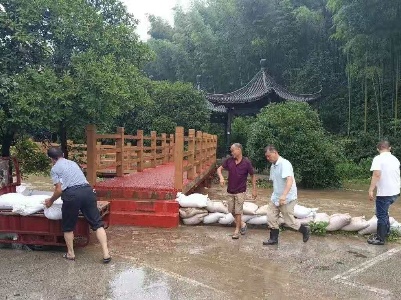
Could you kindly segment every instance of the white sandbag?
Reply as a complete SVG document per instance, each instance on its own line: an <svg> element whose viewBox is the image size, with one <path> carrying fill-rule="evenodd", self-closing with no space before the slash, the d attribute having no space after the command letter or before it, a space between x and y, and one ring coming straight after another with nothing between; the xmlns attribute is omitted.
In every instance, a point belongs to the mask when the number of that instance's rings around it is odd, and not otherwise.
<svg viewBox="0 0 401 300"><path fill-rule="evenodd" d="M256 210L255 214L258 215L267 215L268 211L268 205L265 205L261 206Z"/></svg>
<svg viewBox="0 0 401 300"><path fill-rule="evenodd" d="M203 223L206 224L211 224L216 223L220 220L219 219L225 216L225 214L220 212L213 212L215 213L210 213L206 216L203 219Z"/></svg>
<svg viewBox="0 0 401 300"><path fill-rule="evenodd" d="M234 217L231 213L227 213L229 214L225 214L222 218L221 217L218 221L219 224L226 225L232 224L234 221Z"/></svg>
<svg viewBox="0 0 401 300"><path fill-rule="evenodd" d="M392 217L389 217L390 226L391 225L395 222L397 221Z"/></svg>
<svg viewBox="0 0 401 300"><path fill-rule="evenodd" d="M201 213L203 214L198 214L189 218L183 219L182 219L184 224L187 225L196 225L201 223L206 215L208 214L206 213Z"/></svg>
<svg viewBox="0 0 401 300"><path fill-rule="evenodd" d="M208 212L213 213L217 212L227 214L229 213L227 201L213 201L209 200L208 199L206 208Z"/></svg>
<svg viewBox="0 0 401 300"><path fill-rule="evenodd" d="M399 222L395 221L394 220L393 224L390 225L390 230L395 231L399 234L401 234L401 224Z"/></svg>
<svg viewBox="0 0 401 300"><path fill-rule="evenodd" d="M370 226L369 222L365 219L365 216L361 216L359 217L353 217L351 220L350 224L347 225L342 228L341 229L341 230L353 232L362 230Z"/></svg>
<svg viewBox="0 0 401 300"><path fill-rule="evenodd" d="M243 209L243 214L248 215L255 215L255 213L258 209L258 205L254 204L256 203L248 202L244 202Z"/></svg>
<svg viewBox="0 0 401 300"><path fill-rule="evenodd" d="M294 216L297 218L302 219L307 217L311 215L310 214L317 211L319 209L315 208L308 208L304 206L296 204L294 207Z"/></svg>
<svg viewBox="0 0 401 300"><path fill-rule="evenodd" d="M16 213L25 216L33 214L43 210L45 208L44 201L50 197L46 195L36 195L34 196L23 196L26 198L22 201L19 201L19 202L13 205L12 213Z"/></svg>
<svg viewBox="0 0 401 300"><path fill-rule="evenodd" d="M358 232L359 235L363 235L372 234L377 232L377 218L375 214L372 218L367 221L369 225L365 228L359 231Z"/></svg>
<svg viewBox="0 0 401 300"><path fill-rule="evenodd" d="M23 194L26 189L27 189L27 185L25 183L21 183L21 185L17 186L16 189L16 193Z"/></svg>
<svg viewBox="0 0 401 300"><path fill-rule="evenodd" d="M12 209L14 204L15 205L19 203L25 201L25 196L19 193L8 193L0 196L0 209Z"/></svg>
<svg viewBox="0 0 401 300"><path fill-rule="evenodd" d="M284 225L285 224L284 219L281 215L278 219L278 224L280 225Z"/></svg>
<svg viewBox="0 0 401 300"><path fill-rule="evenodd" d="M206 213L207 215L208 211L206 209L196 208L188 207L190 208L180 208L179 211L180 217L184 219L186 218L190 218L194 216L199 214Z"/></svg>
<svg viewBox="0 0 401 300"><path fill-rule="evenodd" d="M44 208L44 214L46 218L53 220L58 220L62 219L62 207L63 201L60 199L58 199L54 202L53 202L52 206L48 208Z"/></svg>
<svg viewBox="0 0 401 300"><path fill-rule="evenodd" d="M208 196L209 195L204 195L197 193L192 194L187 196L180 192L178 193L177 194L177 200L179 203L181 207L193 207L202 208L207 206Z"/></svg>
<svg viewBox="0 0 401 300"><path fill-rule="evenodd" d="M241 216L242 221L246 223L251 219L257 217L256 215L242 215L242 218Z"/></svg>
<svg viewBox="0 0 401 300"><path fill-rule="evenodd" d="M251 219L246 223L250 224L257 225L262 225L267 224L267 215L262 215L264 216L257 216Z"/></svg>
<svg viewBox="0 0 401 300"><path fill-rule="evenodd" d="M316 223L323 222L329 223L330 220L330 216L328 214L324 213L316 213L316 214L313 221Z"/></svg>
<svg viewBox="0 0 401 300"><path fill-rule="evenodd" d="M326 229L328 231L335 231L340 230L345 226L349 224L350 224L351 220L352 217L348 214L333 214L330 218L329 224Z"/></svg>

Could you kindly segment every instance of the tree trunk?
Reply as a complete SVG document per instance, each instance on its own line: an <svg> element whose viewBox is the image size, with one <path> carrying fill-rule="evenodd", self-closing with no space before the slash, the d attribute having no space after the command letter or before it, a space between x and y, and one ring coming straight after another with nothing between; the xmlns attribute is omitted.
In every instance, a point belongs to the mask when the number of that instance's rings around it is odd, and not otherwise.
<svg viewBox="0 0 401 300"><path fill-rule="evenodd" d="M7 130L3 136L2 143L2 157L10 157L11 155L10 150L14 137L14 133L8 130Z"/></svg>
<svg viewBox="0 0 401 300"><path fill-rule="evenodd" d="M350 135L351 127L351 87L352 89L351 80L351 75L350 66L349 53L347 53L348 68L347 72L348 86L348 128L347 132L348 136Z"/></svg>
<svg viewBox="0 0 401 300"><path fill-rule="evenodd" d="M65 158L68 158L68 154L67 139L67 132L66 128L65 123L64 121L60 121L59 127L60 141L60 146Z"/></svg>

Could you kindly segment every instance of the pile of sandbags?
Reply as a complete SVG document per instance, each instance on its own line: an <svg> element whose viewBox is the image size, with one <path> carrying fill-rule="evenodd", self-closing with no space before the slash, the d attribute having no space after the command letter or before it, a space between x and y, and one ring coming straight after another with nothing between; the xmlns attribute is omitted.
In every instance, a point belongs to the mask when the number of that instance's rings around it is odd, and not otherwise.
<svg viewBox="0 0 401 300"><path fill-rule="evenodd" d="M177 199L181 207L180 210L180 215L185 225L212 224L230 225L234 223L234 218L233 214L229 212L227 201L213 201L208 198L208 195L204 195L195 193L188 196L178 192ZM364 216L353 217L347 213L337 213L330 215L323 213L318 213L318 208L310 208L297 204L294 207L294 216L300 224L322 223L327 225L326 231L330 232L339 231L357 232L362 235L376 233L377 223L377 219L374 215L370 220L366 220ZM244 201L242 221L248 224L257 225L266 225L268 222L267 214L268 210L268 204L259 207L254 202ZM394 220L394 218L390 218L391 230L397 230L401 235L401 224ZM282 217L280 214L279 224L286 226Z"/></svg>
<svg viewBox="0 0 401 300"><path fill-rule="evenodd" d="M61 219L61 212L62 200L58 199L54 202L53 206L49 209L45 208L45 200L49 198L49 195L31 195L27 196L20 193L8 193L0 196L0 209L12 210L12 212L20 215L25 216L34 214L38 212L44 211L46 217L54 220Z"/></svg>

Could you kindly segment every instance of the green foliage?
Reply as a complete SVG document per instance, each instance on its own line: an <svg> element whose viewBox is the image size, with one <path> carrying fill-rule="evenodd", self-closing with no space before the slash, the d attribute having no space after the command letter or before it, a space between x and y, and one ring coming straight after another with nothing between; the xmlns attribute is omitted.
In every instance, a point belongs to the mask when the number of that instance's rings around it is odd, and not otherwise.
<svg viewBox="0 0 401 300"><path fill-rule="evenodd" d="M174 83L170 83L166 81L160 82L154 81L147 84L147 92L152 100L152 102L140 108L133 110L127 114L123 115L117 122L127 128L127 132L133 132L138 129L142 129L148 132L153 130L158 132L175 133L175 126L183 126L185 130L192 129L206 131L209 127L210 112L206 106L206 102L202 95L189 84L178 82Z"/></svg>
<svg viewBox="0 0 401 300"><path fill-rule="evenodd" d="M339 179L335 171L335 165L338 161L339 154L339 150L326 134L316 112L311 109L306 103L289 102L276 105L270 105L262 110L251 127L247 147L249 156L257 169L263 170L267 165L264 153L264 148L270 144L274 144L282 156L290 161L294 167L295 177L297 181L301 186L314 188L319 187L331 187L339 185Z"/></svg>
<svg viewBox="0 0 401 300"><path fill-rule="evenodd" d="M50 170L51 166L50 160L44 152L31 140L24 137L21 137L16 143L12 154L17 157L22 175L37 174L49 175Z"/></svg>
<svg viewBox="0 0 401 300"><path fill-rule="evenodd" d="M371 166L372 160L371 158L369 159L363 159L358 163L353 162L355 161L347 161L339 162L336 166L336 172L337 176L343 180L369 179L371 176L370 168Z"/></svg>
<svg viewBox="0 0 401 300"><path fill-rule="evenodd" d="M243 150L244 155L247 155L247 151L246 147L250 130L250 127L255 120L255 117L238 117L236 118L235 118L232 124L232 129L231 140L232 142L236 142L242 144L244 148L244 152Z"/></svg>
<svg viewBox="0 0 401 300"><path fill-rule="evenodd" d="M310 229L312 234L320 236L324 236L326 235L326 231L327 227L329 224L328 222L310 222L309 225Z"/></svg>
<svg viewBox="0 0 401 300"><path fill-rule="evenodd" d="M392 229L390 230L390 234L387 238L387 241L391 242L395 242L399 240L401 236L400 232L398 230Z"/></svg>

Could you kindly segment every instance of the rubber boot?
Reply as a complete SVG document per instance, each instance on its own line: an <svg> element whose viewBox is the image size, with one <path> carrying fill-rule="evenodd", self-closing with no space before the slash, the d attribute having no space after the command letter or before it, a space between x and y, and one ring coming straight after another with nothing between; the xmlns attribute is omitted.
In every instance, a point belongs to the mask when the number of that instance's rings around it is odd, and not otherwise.
<svg viewBox="0 0 401 300"><path fill-rule="evenodd" d="M387 227L386 224L378 224L377 227L377 234L368 239L367 243L374 245L384 245L387 231Z"/></svg>
<svg viewBox="0 0 401 300"><path fill-rule="evenodd" d="M299 229L299 232L301 232L303 236L303 242L305 243L309 240L310 234L310 228L307 226L303 224L302 223Z"/></svg>
<svg viewBox="0 0 401 300"><path fill-rule="evenodd" d="M270 239L268 241L264 241L263 244L264 245L274 245L278 244L279 229L271 229L270 232Z"/></svg>

